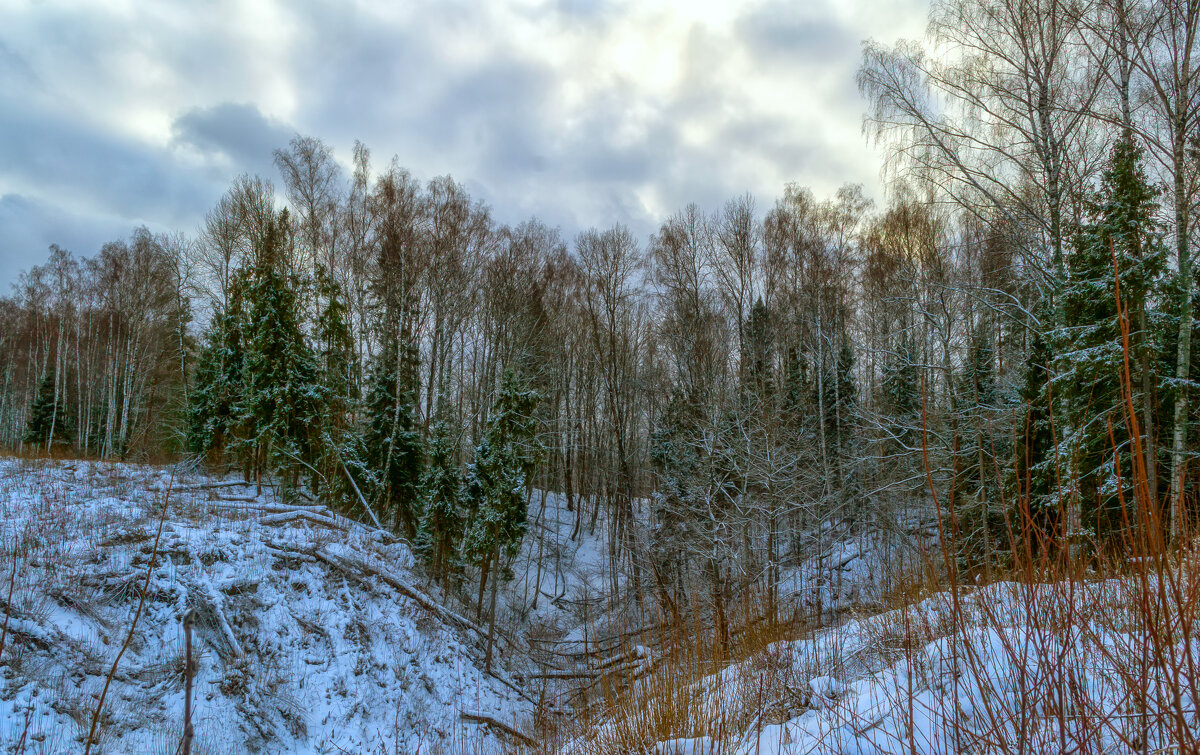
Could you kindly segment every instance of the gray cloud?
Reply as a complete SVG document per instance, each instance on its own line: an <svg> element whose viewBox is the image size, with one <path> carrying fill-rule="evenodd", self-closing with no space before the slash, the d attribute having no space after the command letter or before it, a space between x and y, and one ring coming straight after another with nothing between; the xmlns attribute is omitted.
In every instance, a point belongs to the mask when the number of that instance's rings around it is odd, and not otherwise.
<svg viewBox="0 0 1200 755"><path fill-rule="evenodd" d="M134 226L123 221L81 212L77 208L47 203L30 197L17 194L0 195L0 294L4 293L10 284L16 281L20 272L45 261L50 242L83 255L97 253L101 242L127 236Z"/></svg>
<svg viewBox="0 0 1200 755"><path fill-rule="evenodd" d="M751 50L757 54L770 57L774 63L795 64L829 63L834 60L857 59L861 37L852 29L838 23L830 17L815 17L804 11L809 7L802 4L772 0L744 14L738 23L736 28Z"/></svg>
<svg viewBox="0 0 1200 755"><path fill-rule="evenodd" d="M0 41L0 81L13 85L38 84L38 78L24 57L16 53L7 45Z"/></svg>
<svg viewBox="0 0 1200 755"><path fill-rule="evenodd" d="M78 206L82 212L106 212L129 218L153 217L169 223L189 217L194 206L206 200L211 193L191 172L173 164L170 154L160 148L124 136L111 134L80 118L65 118L52 113L34 112L12 101L0 99L0 179L42 196L53 196L67 208Z"/></svg>
<svg viewBox="0 0 1200 755"><path fill-rule="evenodd" d="M173 144L191 146L207 156L221 156L241 170L266 174L271 171L273 150L286 145L295 132L283 124L265 117L254 104L223 103L210 107L194 108L175 119L172 124Z"/></svg>
<svg viewBox="0 0 1200 755"><path fill-rule="evenodd" d="M508 58L455 76L422 114L418 128L427 142L444 150L457 148L469 151L484 170L495 175L532 172L539 173L549 167L550 136L547 132L544 104L551 95L553 83L551 73L532 63Z"/></svg>
<svg viewBox="0 0 1200 755"><path fill-rule="evenodd" d="M605 20L614 9L615 4L606 2L602 0L556 0L554 7L556 12L569 19L581 22L594 23Z"/></svg>

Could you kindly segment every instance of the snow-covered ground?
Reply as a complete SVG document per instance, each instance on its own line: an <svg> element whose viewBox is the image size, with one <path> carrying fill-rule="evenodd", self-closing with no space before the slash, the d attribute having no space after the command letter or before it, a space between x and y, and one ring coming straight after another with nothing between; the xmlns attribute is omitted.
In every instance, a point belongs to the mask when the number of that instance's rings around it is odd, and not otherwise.
<svg viewBox="0 0 1200 755"><path fill-rule="evenodd" d="M606 521L591 529L591 508L568 510L564 496L533 491L528 534L499 598L499 649L493 675L482 669L486 631L463 604L442 598L417 568L407 544L331 513L317 503L289 507L237 480L171 472L171 468L91 462L36 462L0 458L0 606L9 608L0 653L0 752L52 753L81 751L108 674L127 639L149 574L145 605L106 694L95 752L175 753L182 733L184 641L181 619L190 608L196 617L195 753L475 753L512 751L516 738L488 720L529 733L538 703L569 713L575 689L616 668L633 678L670 664L654 650L625 640L609 649L597 639L632 629L608 593L628 577L609 572ZM970 594L964 613L1011 604L1005 622L978 621L975 633L952 632L946 595L934 596L913 608L874 615L899 562L916 556L881 535L849 536L831 529L817 533L825 547L781 574L780 597L791 609L837 619L835 626L807 639L776 643L755 657L693 682L701 718L720 723L720 742L687 731L688 738L645 743L663 753L932 753L962 752L964 732L985 731L999 711L1023 709L1033 687L1011 684L1022 667L1011 651L1028 635L1010 587L996 586ZM603 738L604 720L565 748L580 753L620 751L591 746ZM956 663L968 644L984 662L980 684ZM1117 694L1093 653L1088 679L1101 696ZM570 659L587 632L595 654L587 661ZM1053 727L1031 727L1030 742L1051 742ZM165 500L167 505L153 570L148 570Z"/></svg>
<svg viewBox="0 0 1200 755"><path fill-rule="evenodd" d="M535 624L559 630L564 641L581 637L586 620L588 630L602 634L630 630L625 614L607 614L614 578L610 570L608 546L608 523L602 516L592 529L590 503L577 500L576 510L569 510L564 494L534 490L528 511L528 533L512 566L515 578L501 591L499 603L509 623L525 627ZM901 534L872 531L851 533L847 527L829 523L804 534L805 557L793 565L779 568L780 617L821 615L825 621L851 610L882 608L886 591L919 576L936 548L936 525L914 517ZM641 499L635 509L635 519L644 524L649 502ZM622 591L628 580L628 564L623 562L615 578ZM584 604L593 606L585 616Z"/></svg>
<svg viewBox="0 0 1200 755"><path fill-rule="evenodd" d="M881 610L888 592L920 578L932 554L937 552L936 522L930 529L930 520L914 517L901 531L888 533L873 529L863 532L852 532L829 523L810 533L808 549L811 554L795 566L781 568L779 588L784 618L791 612L799 612L806 616L820 616L822 621L828 621L847 611L866 609Z"/></svg>
<svg viewBox="0 0 1200 755"><path fill-rule="evenodd" d="M611 582L608 571L607 522L600 518L592 528L590 514L583 500L577 498L575 510L570 510L565 496L559 493L533 490L528 509L528 530L518 555L512 564L514 579L506 584L501 596L502 613L515 625L527 627L538 625L551 635L577 628L582 624L584 603L601 599L610 588Z"/></svg>
<svg viewBox="0 0 1200 755"><path fill-rule="evenodd" d="M190 608L196 610L195 752L377 753L506 751L506 735L461 714L475 714L523 728L534 705L515 690L502 667L494 677L483 672L480 633L470 620L427 600L407 546L313 505L303 511L277 505L269 491L191 474L173 478L170 468L89 462L51 463L0 459L0 600L10 604L0 663L0 752L81 752L108 672L126 639L141 597L165 498L170 497L143 611L107 691L95 753L175 753L182 733L184 641L181 619Z"/></svg>

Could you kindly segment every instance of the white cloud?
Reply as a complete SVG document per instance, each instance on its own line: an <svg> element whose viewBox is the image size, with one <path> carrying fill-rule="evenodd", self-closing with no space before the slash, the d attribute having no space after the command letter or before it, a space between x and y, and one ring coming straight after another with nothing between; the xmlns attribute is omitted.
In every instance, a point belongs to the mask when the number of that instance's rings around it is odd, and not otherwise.
<svg viewBox="0 0 1200 755"><path fill-rule="evenodd" d="M639 0L476 0L252 2L0 2L0 111L0 140L32 153L7 160L0 145L0 186L10 193L42 198L35 230L0 237L0 257L55 227L49 216L62 212L62 227L108 227L141 220L191 230L237 171L270 169L270 146L294 130L326 139L345 160L355 137L370 145L379 164L394 154L419 177L451 173L493 206L500 220L514 223L533 213L573 234L586 226L625 222L644 237L667 214L693 199L713 210L725 199L751 190L765 207L791 179L828 193L845 181L877 184L878 158L859 133L862 109L853 81L861 39L919 35L924 28L927 0L816 0L807 3ZM91 253L106 239L96 238L75 251ZM45 237L35 254L57 238Z"/></svg>

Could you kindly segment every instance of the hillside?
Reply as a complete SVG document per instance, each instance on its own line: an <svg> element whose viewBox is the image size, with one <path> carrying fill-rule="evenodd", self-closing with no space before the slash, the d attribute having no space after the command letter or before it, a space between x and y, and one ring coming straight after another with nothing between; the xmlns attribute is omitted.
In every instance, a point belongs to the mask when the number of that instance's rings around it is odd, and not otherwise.
<svg viewBox="0 0 1200 755"><path fill-rule="evenodd" d="M14 565L0 587L8 618L0 658L0 749L15 752L69 752L85 743L102 690L123 645L95 736L100 752L174 752L183 728L184 614L195 610L195 752L500 752L531 742L539 712L554 714L555 726L591 717L599 683L624 685L656 668L667 652L654 634L640 635L627 596L613 598L607 559L607 521L592 522L561 495L535 491L529 502L529 529L498 597L495 673L484 671L487 632L460 596L443 595L415 563L408 543L338 515L317 503L287 505L239 480L178 471L174 467L79 461L34 461L0 460L1 562ZM823 612L831 618L853 608L878 604L883 576L895 577L875 539L837 540L827 527L828 547L782 574L783 614Z"/></svg>
<svg viewBox="0 0 1200 755"><path fill-rule="evenodd" d="M145 606L107 694L95 752L175 752L182 730L184 643L181 619L190 608L196 611L197 662L194 752L431 752L500 749L496 728L463 719L464 712L522 726L533 705L504 680L507 672L483 673L481 628L424 596L408 545L332 514L319 505L284 507L238 482L127 464L0 461L0 560L17 568L4 576L3 600L13 580L0 675L0 752L80 752L109 669L128 634L153 556ZM153 548L165 500L167 504L157 551Z"/></svg>
<svg viewBox="0 0 1200 755"><path fill-rule="evenodd" d="M1194 632L1200 564L1192 554L1181 560L1133 562L1118 576L1102 579L1094 573L1055 576L1047 581L1003 582L941 590L913 603L878 613L862 613L803 637L766 643L732 663L695 662L667 664L615 699L608 712L580 726L557 752L579 755L642 751L663 755L841 755L995 753L1187 753L1200 732L1197 710L1200 647Z"/></svg>

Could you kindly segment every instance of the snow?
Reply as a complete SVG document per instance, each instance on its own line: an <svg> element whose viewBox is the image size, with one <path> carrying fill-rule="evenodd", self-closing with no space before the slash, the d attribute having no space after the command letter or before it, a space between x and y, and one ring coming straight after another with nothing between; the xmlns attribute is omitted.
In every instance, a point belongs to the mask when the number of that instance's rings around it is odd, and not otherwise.
<svg viewBox="0 0 1200 755"><path fill-rule="evenodd" d="M612 586L608 566L608 523L601 518L593 531L590 525L590 502L577 498L575 502L576 510L569 510L566 496L558 493L534 490L528 509L528 532L512 566L515 577L500 594L501 610L517 623L523 625L538 624L554 634L565 633L565 640L581 638L585 604L603 604L598 599L606 595ZM593 629L609 620L592 608L586 617ZM535 591L539 596L536 608L531 608ZM576 517L583 517L576 530ZM514 615L528 607L528 612Z"/></svg>
<svg viewBox="0 0 1200 755"><path fill-rule="evenodd" d="M536 703L517 688L541 689L530 672L547 677L547 703L565 713L577 669L540 662L538 637L561 655L580 649L585 619L592 646L603 632L631 629L605 598L627 576L608 572L607 523L590 530L590 505L569 512L564 496L533 491L527 535L499 597L501 650L514 630L533 645L531 656L500 651L493 676L482 669L485 630L473 622L474 613L442 598L417 568L408 544L330 512L317 503L289 506L240 482L129 464L0 460L0 604L9 606L0 661L0 752L80 752L106 677L126 639L145 584L146 606L106 696L97 752L176 752L182 729L183 614L196 610L195 752L332 753L511 752L514 731L531 732ZM909 544L824 529L812 534L824 546L781 575L781 596L802 612L815 608L832 623L802 638L774 643L752 657L685 679L702 718L686 731L663 732L643 750L661 755L789 755L999 752L1018 739L1024 752L1057 753L1087 741L1089 751L1119 753L1138 736L1149 752L1173 746L1164 711L1182 710L1189 728L1200 729L1191 692L1170 663L1200 649L1178 641L1151 659L1132 599L1155 591L1117 580L1025 585L1004 583L931 594L905 608L884 610L886 584L927 534L917 522ZM626 642L625 651L592 660L589 673L620 669L642 688L670 663L650 648ZM607 723L602 718L562 747L562 753L596 753ZM170 493L154 568L146 580L164 499ZM1130 690L1131 668L1147 680L1143 690Z"/></svg>
<svg viewBox="0 0 1200 755"><path fill-rule="evenodd" d="M1179 665L1151 661L1145 636L1135 631L1117 631L1105 624L1129 608L1130 584L1117 580L1074 584L1066 600L1079 612L1080 624L1046 625L1044 610L1057 602L1065 613L1064 594L1058 587L1001 583L964 592L957 603L948 592L938 593L913 606L851 620L806 639L776 643L762 653L774 661L753 658L701 679L693 688L711 722L729 721L737 700L761 698L775 677L795 702L773 721L762 702L751 726L735 733L718 751L732 755L842 755L896 753L943 755L965 752L1076 752L1083 741L1091 752L1124 753L1141 736L1149 753L1177 750L1173 711L1183 710L1189 730L1200 731L1188 680L1179 676L1190 650L1180 642L1168 653ZM708 737L660 741L657 753L707 752L716 746ZM1138 707L1139 692L1128 685L1139 665L1145 669L1151 692ZM584 737L565 748L565 752L593 752Z"/></svg>
<svg viewBox="0 0 1200 755"><path fill-rule="evenodd" d="M175 752L182 730L184 643L181 618L189 608L196 609L195 751L274 753L504 751L506 742L488 726L461 720L466 709L524 729L534 704L482 669L482 639L467 620L431 601L427 606L409 596L427 593L407 545L311 505L302 517L290 517L269 491L238 485L207 486L224 481L131 464L0 461L0 601L6 597L11 565L16 565L6 642L0 661L0 751L13 751L22 739L28 752L81 751L104 680L127 635L142 592L164 497L171 490L156 562L146 592L146 606L106 696L98 752Z"/></svg>
<svg viewBox="0 0 1200 755"><path fill-rule="evenodd" d="M677 739L659 743L655 749L655 755L719 755L719 744L707 736L690 739Z"/></svg>
<svg viewBox="0 0 1200 755"><path fill-rule="evenodd" d="M831 531L833 527L827 527L812 539L821 546L813 548L816 553L793 567L780 569L780 600L793 610L802 610L806 615L827 618L854 609L882 607L884 592L890 584L920 572L923 557L918 547L923 541L918 537L888 537L878 532L856 536Z"/></svg>

